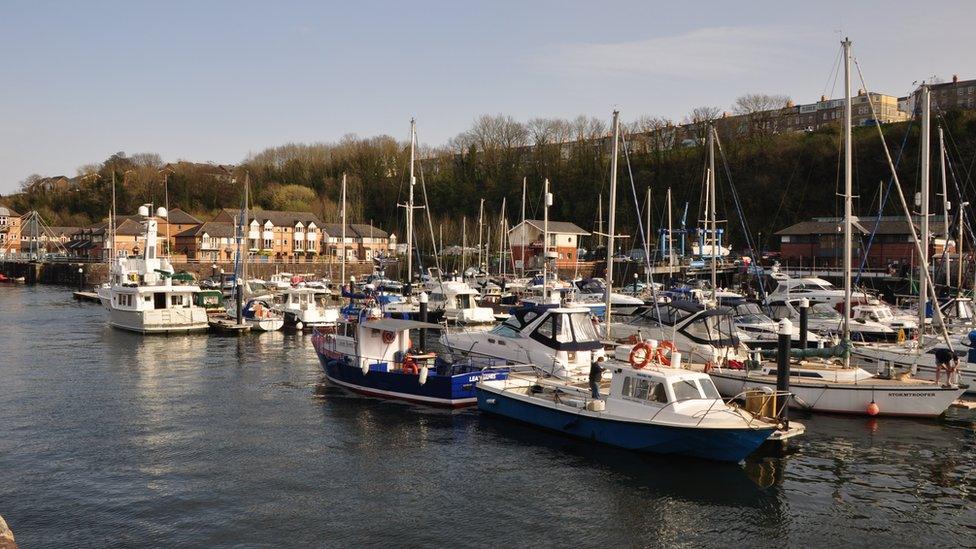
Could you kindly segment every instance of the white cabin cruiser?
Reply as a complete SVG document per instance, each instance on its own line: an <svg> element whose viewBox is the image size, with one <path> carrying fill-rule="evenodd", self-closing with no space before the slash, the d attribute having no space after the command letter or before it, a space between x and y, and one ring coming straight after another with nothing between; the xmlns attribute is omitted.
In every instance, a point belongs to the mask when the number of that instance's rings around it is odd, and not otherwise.
<svg viewBox="0 0 976 549"><path fill-rule="evenodd" d="M831 282L818 277L807 277L793 278L781 273L771 278L776 283L767 295L766 303L771 304L775 301L783 301L798 300L802 298L807 298L812 302L825 303L832 307L843 304L845 297L845 293L843 289L836 288ZM862 291L854 292L852 296L855 302L866 302L871 299L869 295Z"/></svg>
<svg viewBox="0 0 976 549"><path fill-rule="evenodd" d="M731 308L726 307L706 308L703 304L693 301L678 300L670 302L646 306L626 323L612 323L611 332L614 339L647 339L659 341L669 341L687 360L704 363L731 360L742 362L747 358L738 330L734 326Z"/></svg>
<svg viewBox="0 0 976 549"><path fill-rule="evenodd" d="M483 356L497 358L512 364L534 364L548 374L566 378L587 376L592 360L606 355L590 311L587 307L563 307L555 305L525 306L514 309L508 319L491 330L442 334L439 342L453 353L465 356Z"/></svg>
<svg viewBox="0 0 976 549"><path fill-rule="evenodd" d="M591 308L594 314L602 318L604 314L607 288L605 282L598 278L590 278L573 281L574 291L571 295L574 302ZM640 307L644 305L644 300L632 296L611 291L610 295L612 311L617 314L626 315L631 315Z"/></svg>
<svg viewBox="0 0 976 549"><path fill-rule="evenodd" d="M918 329L918 324L917 319L904 313L899 310L895 310L888 305L877 300L871 300L871 302L852 306L852 319L856 321L867 321L879 323L888 327L896 333L901 330L905 334Z"/></svg>
<svg viewBox="0 0 976 549"><path fill-rule="evenodd" d="M446 281L431 281L426 283L429 293L429 305L431 312L442 314L442 318L448 322L468 325L491 324L495 321L494 312L491 308L480 306L477 302L480 293L464 282L450 280Z"/></svg>
<svg viewBox="0 0 976 549"><path fill-rule="evenodd" d="M765 314L757 303L751 302L741 298L726 298L720 300L722 305L729 307L732 311L734 323L738 331L740 338L744 344L753 349L765 348L769 349L776 348L778 341L778 323ZM808 347L822 347L826 339L808 330L806 339ZM799 325L795 324L791 334L792 345L799 347L801 336Z"/></svg>
<svg viewBox="0 0 976 549"><path fill-rule="evenodd" d="M309 288L290 288L280 294L281 303L274 308L283 316L285 328L306 331L316 327L331 325L335 324L339 319L339 308L334 306L326 306L329 293Z"/></svg>
<svg viewBox="0 0 976 549"><path fill-rule="evenodd" d="M839 334L843 328L843 315L826 303L817 303L811 302L808 314L808 330L822 335ZM879 322L865 319L853 319L850 323L851 338L855 341L885 341L894 340L897 336L897 331ZM775 320L789 319L794 325L798 325L800 316L799 309L802 298L798 298L785 300L774 300L769 302L770 316Z"/></svg>
<svg viewBox="0 0 976 549"><path fill-rule="evenodd" d="M176 274L168 260L157 257L157 240L158 224L157 217L149 217L149 206L144 205L139 208L139 214L145 219L141 222L146 231L142 235L143 252L141 256L115 258L110 267L110 281L97 289L100 300L109 313L109 324L116 328L147 334L204 331L209 328L207 310L195 304L195 296L201 291L197 285L191 284L192 276L184 274ZM166 210L160 207L155 214L159 217L166 217Z"/></svg>

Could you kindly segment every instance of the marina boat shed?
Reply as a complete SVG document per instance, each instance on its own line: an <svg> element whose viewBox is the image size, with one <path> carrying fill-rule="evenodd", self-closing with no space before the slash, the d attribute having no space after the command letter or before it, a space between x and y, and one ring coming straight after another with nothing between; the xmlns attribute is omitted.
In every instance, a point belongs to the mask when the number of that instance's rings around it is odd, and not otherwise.
<svg viewBox="0 0 976 549"><path fill-rule="evenodd" d="M856 266L861 262L863 253L867 249L867 268L887 268L894 264L906 265L917 264L919 259L916 254L908 221L903 216L882 216L880 220L876 217L859 217L852 222L855 241L853 248L853 260ZM837 267L842 263L843 245L843 222L841 218L831 217L820 217L794 224L775 233L780 239L781 260L787 265ZM929 244L929 255L940 254L945 242L943 216L931 216L930 227L932 238ZM915 230L919 234L918 223L914 220Z"/></svg>
<svg viewBox="0 0 976 549"><path fill-rule="evenodd" d="M543 237L543 220L528 219L509 229L509 239L514 260L517 267L536 268L542 265L544 252ZM583 236L590 236L589 232L570 222L555 221L549 220L548 225L548 240L547 251L556 254L556 266L571 266L578 261L577 252L579 245L579 238Z"/></svg>

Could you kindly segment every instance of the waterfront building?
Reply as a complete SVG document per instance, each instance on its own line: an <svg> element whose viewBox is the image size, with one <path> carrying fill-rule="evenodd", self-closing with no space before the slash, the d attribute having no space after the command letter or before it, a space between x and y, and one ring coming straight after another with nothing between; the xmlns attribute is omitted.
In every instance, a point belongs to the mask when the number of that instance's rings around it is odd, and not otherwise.
<svg viewBox="0 0 976 549"><path fill-rule="evenodd" d="M544 252L543 235L543 220L528 219L510 228L509 233L509 240L516 267L535 268L542 266ZM549 220L548 225L548 245L544 247L551 253L556 253L556 266L571 266L578 262L577 251L579 247L579 238L591 234L573 223Z"/></svg>
<svg viewBox="0 0 976 549"><path fill-rule="evenodd" d="M18 253L20 246L21 223L20 216L17 212L7 207L0 205L0 257Z"/></svg>
<svg viewBox="0 0 976 549"><path fill-rule="evenodd" d="M852 250L855 268L860 265L869 240L871 244L867 256L866 268L887 268L893 265L917 265L919 261L908 222L901 216L882 216L879 221L877 217L867 217L855 218L852 223L855 239ZM840 265L843 252L842 219L834 217L818 217L811 220L799 222L775 233L780 239L780 260L786 265L809 267L813 266L832 267ZM933 239L929 244L928 257L940 255L945 242L942 216L930 216L930 223ZM918 221L914 220L915 232L919 234Z"/></svg>
<svg viewBox="0 0 976 549"><path fill-rule="evenodd" d="M180 232L172 236L174 243L174 252L185 256L188 261L207 261L211 262L222 261L228 262L234 260L237 247L236 240L236 228L233 223L223 222L206 222Z"/></svg>

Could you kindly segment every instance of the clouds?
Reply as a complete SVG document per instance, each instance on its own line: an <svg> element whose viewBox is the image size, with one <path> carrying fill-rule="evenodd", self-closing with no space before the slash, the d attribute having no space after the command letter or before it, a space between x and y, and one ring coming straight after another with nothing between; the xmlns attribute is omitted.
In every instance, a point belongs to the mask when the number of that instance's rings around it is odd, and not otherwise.
<svg viewBox="0 0 976 549"><path fill-rule="evenodd" d="M626 72L635 75L677 77L699 79L742 76L772 70L785 63L794 64L802 61L808 47L824 37L800 27L780 26L769 27L721 26L696 29L680 34L650 38L642 40L605 43L565 43L548 46L527 59L537 70L552 71L571 76L597 76L602 74Z"/></svg>

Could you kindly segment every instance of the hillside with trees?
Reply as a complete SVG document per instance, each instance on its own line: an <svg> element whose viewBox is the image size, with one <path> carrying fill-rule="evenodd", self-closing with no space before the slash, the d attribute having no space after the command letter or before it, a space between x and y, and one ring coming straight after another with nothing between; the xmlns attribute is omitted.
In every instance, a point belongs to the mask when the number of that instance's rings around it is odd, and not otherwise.
<svg viewBox="0 0 976 549"><path fill-rule="evenodd" d="M183 162L165 164L157 154L114 155L104 161L79 168L78 189L55 193L26 191L1 199L19 212L37 209L53 225L81 225L107 217L114 177L119 213L129 213L145 202L163 203L167 186L170 206L182 208L206 219L221 207L238 207L244 178L249 179L253 208L312 211L328 222L338 221L341 177L347 174L349 218L401 233L408 178L408 144L391 136L363 137L347 136L335 143L288 144L264 150L231 167ZM674 122L645 116L625 125L626 156L621 158L617 233L636 233L636 196L642 210L646 188L652 188L652 226L661 226L667 189L672 188L676 224L687 204L689 228L699 220L706 156L702 138L706 122L717 118L721 147L718 163L720 217L727 220L732 246L742 249L741 226L730 188L734 184L753 237L761 234L767 248L776 244L768 235L796 221L840 212L840 127L810 132L768 134L761 123L751 124L745 133L723 127L718 109L699 108L684 121L694 139L674 139ZM528 181L527 216L540 216L542 178L549 178L556 201L550 219L572 221L589 230L596 229L600 196L606 213L610 157L609 120L593 118L515 120L503 115L479 117L470 128L440 147L420 146L416 174L424 184L436 235L442 232L446 245L460 242L462 218L467 220L469 235L476 234L479 198L484 198L487 221L496 236L502 199L506 198L507 216L512 225L519 220L523 177ZM858 127L854 132L856 211L862 215L877 215L879 185L891 178L876 127ZM946 131L953 178L967 197L973 197L972 171L976 150L976 113L952 111L933 117ZM899 160L899 174L907 196L913 196L918 183L919 124L911 122L881 126L893 157ZM736 113L757 116L771 105L767 96L745 96L735 103ZM429 242L430 230L418 220L418 242ZM424 204L424 188L417 186L416 201ZM885 212L892 215L901 211L890 201ZM40 176L33 176L24 182L25 189ZM633 239L624 246L639 246Z"/></svg>

